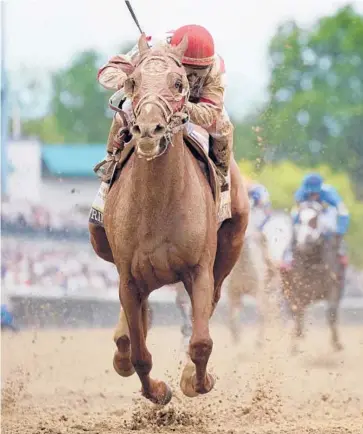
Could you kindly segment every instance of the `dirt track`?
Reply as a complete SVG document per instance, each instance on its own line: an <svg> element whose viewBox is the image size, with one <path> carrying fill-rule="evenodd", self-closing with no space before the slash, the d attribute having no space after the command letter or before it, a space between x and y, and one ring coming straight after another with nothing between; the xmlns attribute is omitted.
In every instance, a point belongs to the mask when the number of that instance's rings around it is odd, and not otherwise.
<svg viewBox="0 0 363 434"><path fill-rule="evenodd" d="M133 431L143 434L155 432L174 433L218 433L241 434L261 433L318 434L363 433L363 327L342 328L342 336L346 349L340 354L331 352L326 328L309 330L302 346L303 352L293 359L288 354L288 330L284 330L282 339L277 332L270 332L270 339L263 351L254 348L255 329L247 328L239 348L232 347L228 333L223 326L212 327L214 346L211 367L218 377L215 390L206 396L190 399L183 396L179 390L180 362L183 358L179 347L180 337L178 328L155 328L150 332L149 345L154 361L154 377L166 379L174 390L173 402L161 410L145 401L138 392L140 385L137 376L126 379L117 376L112 367L113 344L111 330L99 330L22 332L18 335L2 333L2 432L7 434L126 433Z"/></svg>

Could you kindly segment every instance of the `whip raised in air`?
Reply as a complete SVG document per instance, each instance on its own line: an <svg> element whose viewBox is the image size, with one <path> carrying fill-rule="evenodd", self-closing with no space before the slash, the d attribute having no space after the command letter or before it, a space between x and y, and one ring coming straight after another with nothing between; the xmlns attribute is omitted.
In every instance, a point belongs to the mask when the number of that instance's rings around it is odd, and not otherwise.
<svg viewBox="0 0 363 434"><path fill-rule="evenodd" d="M132 17L140 32L142 34L144 33L139 23L132 7L129 0L125 0L126 5Z"/></svg>

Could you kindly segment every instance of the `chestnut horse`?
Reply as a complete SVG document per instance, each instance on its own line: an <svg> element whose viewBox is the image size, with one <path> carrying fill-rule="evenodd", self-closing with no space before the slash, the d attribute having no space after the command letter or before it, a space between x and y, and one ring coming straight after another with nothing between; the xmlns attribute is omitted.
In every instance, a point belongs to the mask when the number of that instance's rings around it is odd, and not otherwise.
<svg viewBox="0 0 363 434"><path fill-rule="evenodd" d="M183 371L180 386L186 396L192 397L209 392L213 387L216 379L206 370L213 344L209 330L209 320L219 300L222 283L233 267L240 253L248 218L248 201L237 165L232 157L231 164L231 217L218 227L216 206L211 187L197 160L183 140L183 120L190 86L181 60L188 43L185 37L177 47L157 47L149 48L144 35L139 38L139 55L125 84L125 92L132 104L133 118L131 131L133 148L110 190L105 203L104 224L113 259L120 277L119 296L122 307L119 321L114 337L117 347L114 358L114 368L118 374L125 377L137 372L142 385L142 395L154 403L165 404L171 400L171 391L165 382L151 379L152 357L146 345L147 325L147 300L151 292L165 285L182 281L192 302L193 328L189 346L189 358ZM107 245L97 246L96 234L90 226L92 244L97 252L105 252Z"/></svg>
<svg viewBox="0 0 363 434"><path fill-rule="evenodd" d="M240 257L233 269L228 280L227 290L228 300L228 312L229 326L234 343L236 344L240 341L241 327L241 321L240 316L243 306L243 296L248 295L255 297L259 319L259 332L257 342L257 346L261 346L263 343L265 328L272 310L272 304L277 301L275 292L279 285L279 274L278 269L271 256L267 237L259 228L260 223L266 218L263 210L256 208L251 208L250 217L243 248Z"/></svg>

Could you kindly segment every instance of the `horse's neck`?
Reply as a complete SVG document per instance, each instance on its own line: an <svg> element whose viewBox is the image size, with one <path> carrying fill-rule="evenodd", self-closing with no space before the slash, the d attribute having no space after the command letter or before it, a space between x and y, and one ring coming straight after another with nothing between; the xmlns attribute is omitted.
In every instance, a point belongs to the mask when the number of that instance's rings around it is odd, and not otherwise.
<svg viewBox="0 0 363 434"><path fill-rule="evenodd" d="M141 202L144 209L150 207L154 209L156 206L159 211L163 206L163 204L170 204L170 200L175 196L180 197L184 190L186 175L187 152L185 152L185 147L183 143L183 134L179 133L173 136L173 143L168 146L168 148L164 154L150 161L143 158L139 158L135 155L133 171L133 180L132 182L135 199Z"/></svg>

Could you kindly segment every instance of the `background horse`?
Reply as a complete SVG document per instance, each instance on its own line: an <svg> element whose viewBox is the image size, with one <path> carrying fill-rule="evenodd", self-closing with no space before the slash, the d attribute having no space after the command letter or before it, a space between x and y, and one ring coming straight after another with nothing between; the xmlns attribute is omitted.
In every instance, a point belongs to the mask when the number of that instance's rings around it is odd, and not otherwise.
<svg viewBox="0 0 363 434"><path fill-rule="evenodd" d="M239 258L228 279L227 296L228 294L228 313L229 325L233 340L237 343L240 339L241 323L240 315L243 308L243 296L248 295L254 297L256 301L260 324L257 342L258 345L262 344L265 322L271 310L271 303L273 298L272 289L277 289L279 274L270 253L269 244L266 235L258 229L260 225L265 218L265 213L260 209L256 207L251 209L249 222L243 247Z"/></svg>
<svg viewBox="0 0 363 434"><path fill-rule="evenodd" d="M163 286L183 282L192 302L193 328L189 346L190 357L183 371L180 385L184 394L190 397L209 392L213 388L215 380L206 370L213 344L209 331L209 320L219 299L222 283L233 267L241 250L246 226L246 198L237 164L231 159L231 199L232 217L224 222L218 231L216 204L209 181L192 152L183 139L183 123L186 119L184 108L189 94L189 85L181 60L188 43L185 38L177 47L154 47L150 49L143 34L139 41L139 57L136 65L130 65L131 74L125 84L125 91L132 102L134 120L131 130L134 139L123 150L119 164L121 168L107 196L104 215L104 224L113 259L120 276L119 295L122 307L119 321L114 337L117 347L114 358L114 369L122 376L130 376L136 371L142 384L142 394L154 403L165 404L171 400L171 391L165 382L151 379L152 358L146 346L147 324L147 299L151 292Z"/></svg>
<svg viewBox="0 0 363 434"><path fill-rule="evenodd" d="M332 334L332 344L334 349L338 350L342 349L337 329L337 313L341 296L341 286L338 278L337 243L334 233L336 219L329 208L326 212L318 202L305 202L299 206L299 223L294 226L293 249L294 260L292 269L282 274L283 292L295 320L295 339L303 336L304 311L312 303L324 300L328 302L327 318ZM293 350L297 350L296 340L293 345Z"/></svg>

